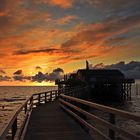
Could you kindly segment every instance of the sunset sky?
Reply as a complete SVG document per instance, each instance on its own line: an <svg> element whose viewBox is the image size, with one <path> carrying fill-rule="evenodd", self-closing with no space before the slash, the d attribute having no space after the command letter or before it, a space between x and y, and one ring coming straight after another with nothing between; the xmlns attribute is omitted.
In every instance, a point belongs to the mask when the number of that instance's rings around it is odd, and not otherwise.
<svg viewBox="0 0 140 140"><path fill-rule="evenodd" d="M85 68L85 60L87 60L93 65L100 64L109 65L118 63L122 60L124 65L133 61L140 61L140 0L0 0L0 85L52 85L54 78L63 73L69 73L81 68Z"/></svg>

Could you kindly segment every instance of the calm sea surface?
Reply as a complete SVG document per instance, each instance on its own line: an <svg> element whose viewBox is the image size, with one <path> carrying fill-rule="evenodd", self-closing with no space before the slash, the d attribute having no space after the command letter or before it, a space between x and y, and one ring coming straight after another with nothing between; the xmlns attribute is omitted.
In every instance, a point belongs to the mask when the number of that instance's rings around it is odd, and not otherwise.
<svg viewBox="0 0 140 140"><path fill-rule="evenodd" d="M136 80L135 82L136 83L132 85L132 97L131 101L127 101L123 103L122 104L118 103L109 104L109 106L111 106L115 108L127 111L140 116L140 80ZM118 116L116 116L116 126L117 126L127 131L132 133L133 134L138 135L140 138L140 122L137 122L132 120L126 119L122 117ZM102 111L94 110L92 111L90 111L94 114L95 114L108 121L109 115L109 114L104 112L104 114ZM108 134L108 129L104 129L106 128L103 126L101 126L92 121L90 121L96 128L100 129L103 133ZM116 134L117 138L117 140L127 140L124 138L122 138L122 136L118 134ZM98 135L97 138L98 140ZM96 140L96 137L95 138Z"/></svg>
<svg viewBox="0 0 140 140"><path fill-rule="evenodd" d="M9 86L3 87L5 86L1 86L0 89L0 130L7 122L8 117L9 117L14 109L19 107L25 99L34 93L44 92L45 91L55 90L58 88L54 86L47 87L45 86L14 86L16 87ZM136 114L140 115L140 80L137 80L135 84L132 87L132 100L130 101L128 101L122 105L118 105L118 104L113 105L113 107L114 107L132 112ZM136 134L140 135L140 123L134 123L133 121L129 121L129 122L122 119L118 118L118 122L119 126L125 127L127 129L132 129L133 132L134 130ZM125 125L124 123L125 121Z"/></svg>

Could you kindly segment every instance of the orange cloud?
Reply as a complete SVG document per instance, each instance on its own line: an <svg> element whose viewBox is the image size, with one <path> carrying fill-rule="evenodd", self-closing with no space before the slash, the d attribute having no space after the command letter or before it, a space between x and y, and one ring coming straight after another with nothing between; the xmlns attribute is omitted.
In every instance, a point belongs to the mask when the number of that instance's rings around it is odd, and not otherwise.
<svg viewBox="0 0 140 140"><path fill-rule="evenodd" d="M114 44L118 42L119 40L122 44L122 42L127 40L126 38L118 37L116 37L116 35L120 35L129 31L134 28L139 27L140 21L140 16L139 14L135 16L129 16L125 18L116 18L108 19L102 22L89 25L90 26L84 27L86 28L80 31L74 36L68 40L63 43L62 46L63 49L77 49L81 50L83 47L82 48L78 46L86 46L81 44L88 44L91 46L97 46L101 47L102 46L106 46L108 41L108 47L110 47L109 42L110 44L112 43ZM127 27L126 25L127 22Z"/></svg>
<svg viewBox="0 0 140 140"><path fill-rule="evenodd" d="M4 12L0 12L0 17L5 16L7 14Z"/></svg>
<svg viewBox="0 0 140 140"><path fill-rule="evenodd" d="M68 8L72 7L73 1L74 0L50 0L49 2L51 5L58 6L62 8Z"/></svg>
<svg viewBox="0 0 140 140"><path fill-rule="evenodd" d="M73 4L73 1L75 0L38 0L36 1L32 0L32 2L37 4L41 3L48 4L52 6L56 6L66 9L67 8L71 8Z"/></svg>
<svg viewBox="0 0 140 140"><path fill-rule="evenodd" d="M5 38L1 40L0 44L2 47L0 48L1 52L6 52L7 56L2 58L6 58L5 62L2 67L6 67L6 66L18 68L19 67L24 67L28 65L33 66L36 64L45 64L54 65L62 64L74 61L101 56L107 54L115 48L111 45L116 43L116 42L120 42L127 41L127 38L119 37L113 37L116 35L126 32L131 28L136 27L139 23L139 17L133 17L132 20L130 17L125 19L116 19L118 20L112 19L106 21L89 25L85 25L81 24L81 27L74 27L74 30L69 31L68 29L67 31L60 29L55 28L45 30L46 27L31 28L30 30L23 33L19 35ZM67 18L63 17L62 23L68 22L71 18ZM126 27L126 22L129 22ZM4 60L0 60L1 64L2 62ZM117 43L117 47L120 45Z"/></svg>

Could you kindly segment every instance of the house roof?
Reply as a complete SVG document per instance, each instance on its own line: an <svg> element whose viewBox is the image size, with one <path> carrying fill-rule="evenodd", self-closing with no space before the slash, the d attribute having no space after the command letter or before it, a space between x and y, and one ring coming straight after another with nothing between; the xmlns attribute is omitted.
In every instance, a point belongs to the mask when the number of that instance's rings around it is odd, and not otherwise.
<svg viewBox="0 0 140 140"><path fill-rule="evenodd" d="M102 76L114 76L112 77L117 76L124 76L124 74L118 70L116 69L92 69L88 70L84 69L80 69L77 71L77 75L79 73L83 75L92 75L99 76L97 75Z"/></svg>

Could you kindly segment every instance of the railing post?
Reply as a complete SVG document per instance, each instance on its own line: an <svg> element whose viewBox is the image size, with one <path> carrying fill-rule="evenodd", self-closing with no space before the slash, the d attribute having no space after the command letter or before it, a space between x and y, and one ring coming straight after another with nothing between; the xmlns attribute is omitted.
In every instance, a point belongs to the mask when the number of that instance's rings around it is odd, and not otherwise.
<svg viewBox="0 0 140 140"><path fill-rule="evenodd" d="M29 101L29 105L30 103L29 108L29 112L32 108L33 104L33 95Z"/></svg>
<svg viewBox="0 0 140 140"><path fill-rule="evenodd" d="M56 89L55 94L55 99L59 98L58 97L58 91Z"/></svg>
<svg viewBox="0 0 140 140"><path fill-rule="evenodd" d="M30 105L32 103L33 97L33 95L30 100Z"/></svg>
<svg viewBox="0 0 140 140"><path fill-rule="evenodd" d="M57 91L55 91L55 101L57 98Z"/></svg>
<svg viewBox="0 0 140 140"><path fill-rule="evenodd" d="M45 91L45 105L47 102L47 93Z"/></svg>
<svg viewBox="0 0 140 140"><path fill-rule="evenodd" d="M24 109L26 115L27 109L27 103L24 108Z"/></svg>
<svg viewBox="0 0 140 140"><path fill-rule="evenodd" d="M17 130L17 116L12 126L12 140L13 140Z"/></svg>
<svg viewBox="0 0 140 140"><path fill-rule="evenodd" d="M115 124L115 115L111 113L109 115L109 121L111 124ZM111 129L109 129L109 136L111 140L115 140L115 132Z"/></svg>
<svg viewBox="0 0 140 140"><path fill-rule="evenodd" d="M58 98L60 96L61 90L58 90Z"/></svg>
<svg viewBox="0 0 140 140"><path fill-rule="evenodd" d="M50 93L50 103L52 100L52 90Z"/></svg>
<svg viewBox="0 0 140 140"><path fill-rule="evenodd" d="M38 94L38 104L40 104L40 94Z"/></svg>
<svg viewBox="0 0 140 140"><path fill-rule="evenodd" d="M57 93L58 99L60 95L60 91L58 89Z"/></svg>

